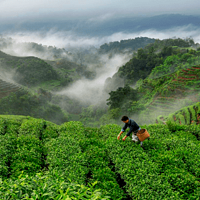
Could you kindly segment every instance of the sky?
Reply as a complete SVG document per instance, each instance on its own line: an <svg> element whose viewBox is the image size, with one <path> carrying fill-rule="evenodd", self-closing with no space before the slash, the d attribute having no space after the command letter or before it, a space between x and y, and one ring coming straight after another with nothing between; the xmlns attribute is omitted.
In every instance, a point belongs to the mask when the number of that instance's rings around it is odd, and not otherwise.
<svg viewBox="0 0 200 200"><path fill-rule="evenodd" d="M118 0L57 0L58 1L52 0L0 0L0 20L6 22L11 22L15 21L22 22L29 20L39 21L44 20L49 20L84 19L96 21L100 21L115 17L138 16L150 16L162 14L170 14L174 13L192 15L198 15L200 8L200 0L170 0L166 1L158 0L122 0L124 1Z"/></svg>
<svg viewBox="0 0 200 200"><path fill-rule="evenodd" d="M138 37L148 37L162 39L174 37L179 37L184 38L192 36L196 42L200 42L200 26L196 26L189 24L179 27L169 27L170 21L167 24L167 30L158 30L159 24L154 28L149 27L136 31L126 31L126 28L138 27L142 24L135 23L134 21L126 21L127 18L135 19L140 18L149 19L154 16L165 14L200 15L200 0L169 0L167 1L157 0L88 0L18 0L0 0L0 35L12 37L13 38L20 42L35 42L46 45L59 47L60 48L65 48L69 45L74 46L82 46L91 45L98 46L109 42ZM149 21L150 26L153 21ZM144 25L148 27L148 22ZM199 23L197 19L195 23Z"/></svg>

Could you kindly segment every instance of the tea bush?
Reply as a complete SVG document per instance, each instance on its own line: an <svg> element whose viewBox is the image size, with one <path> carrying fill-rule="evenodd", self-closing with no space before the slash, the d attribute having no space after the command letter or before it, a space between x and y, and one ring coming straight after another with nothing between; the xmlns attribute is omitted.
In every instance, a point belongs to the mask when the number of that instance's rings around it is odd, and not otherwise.
<svg viewBox="0 0 200 200"><path fill-rule="evenodd" d="M56 125L52 123L41 119L19 116L1 116L0 121L0 199L4 200L11 199L15 200L20 199L33 199L44 200L55 199L59 200L74 199L115 199L119 200L138 199L150 199L154 200L165 199L190 199L195 200L199 199L200 193L200 145L199 141L200 125L182 125L171 122L167 122L167 126L162 124L143 126L142 128L146 128L150 134L150 140L145 140L142 149L138 143L133 143L129 137L124 141L117 141L117 136L121 129L120 125L106 125L99 128L85 128L81 122L68 122L61 125Z"/></svg>

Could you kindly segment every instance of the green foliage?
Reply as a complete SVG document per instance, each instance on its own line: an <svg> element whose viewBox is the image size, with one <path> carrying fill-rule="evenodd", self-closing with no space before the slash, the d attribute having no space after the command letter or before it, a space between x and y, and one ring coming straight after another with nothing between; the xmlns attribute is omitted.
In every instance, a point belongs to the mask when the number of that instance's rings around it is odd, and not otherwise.
<svg viewBox="0 0 200 200"><path fill-rule="evenodd" d="M159 41L161 40L155 40L155 42L146 46L146 47L138 49L137 54L137 56L135 56L128 62L123 66L119 68L118 72L117 73L125 82L125 84L135 84L138 80L143 79L144 79L150 75L152 70L154 70L152 76L164 75L165 73L174 72L180 61L185 62L189 61L189 56L186 61L181 60L181 56L180 49L173 48L173 46L182 47L189 47L192 43L186 40L183 40L179 38L177 39L170 39ZM191 60L191 64L195 62L196 61ZM191 51L190 53L191 57L193 57L192 53ZM113 84L114 82L115 81L113 77ZM110 84L112 84L112 81L110 81ZM180 54L179 56L176 54ZM155 70L153 69L156 68Z"/></svg>
<svg viewBox="0 0 200 200"><path fill-rule="evenodd" d="M137 145L130 142L132 141L120 142L115 142L116 133L119 129L118 127L113 125L114 126L105 126L100 130L104 133L106 140L107 148L109 148L109 155L115 165L116 168L126 182L126 189L131 197L134 199L157 199L161 198L174 199L183 199L198 198L199 192L199 184L197 176L193 176L193 170L189 166L184 164L184 156L180 160L180 155L172 153L176 150L183 148L184 150L180 151L185 155L188 154L187 159L194 160L188 155L194 155L189 149L192 144L198 152L199 146L195 138L194 139L190 133L179 134L179 138L175 135L164 125L153 125L146 127L151 137L150 141L144 141L144 150L135 146ZM195 158L196 162L193 162L197 169L199 164L197 158ZM185 146L187 146L188 150L186 154L185 150ZM190 144L188 144L188 140L190 140Z"/></svg>
<svg viewBox="0 0 200 200"><path fill-rule="evenodd" d="M178 55L171 55L169 56L164 60L163 64L160 65L154 68L149 76L149 78L157 77L172 73L175 71L180 62L181 58L180 59Z"/></svg>
<svg viewBox="0 0 200 200"><path fill-rule="evenodd" d="M161 58L156 54L154 52L152 53L145 52L145 50L141 49L139 49L138 52L137 57L133 57L130 61L123 66L119 68L118 72L116 73L119 73L121 78L122 78L126 81L124 82L130 84L134 84L140 79L144 79L149 75L151 71L155 66L160 64L163 62Z"/></svg>
<svg viewBox="0 0 200 200"><path fill-rule="evenodd" d="M91 105L87 107L86 108L82 107L80 117L80 121L85 124L84 125L92 127L99 124L98 123L98 122L101 116L106 113L107 109L106 108L102 109L104 108L99 108L99 106L97 105Z"/></svg>
<svg viewBox="0 0 200 200"><path fill-rule="evenodd" d="M117 84L115 78L116 77L129 85L133 85L136 83L136 95L131 96L132 92L126 93L126 100L122 101L120 88L117 89L109 93L110 97L108 100L108 105L110 105L108 112L114 109L120 108L121 113L127 113L127 115L137 114L139 122L144 124L144 120L147 123L153 123L158 115L162 115L167 116L180 108L190 105L200 100L198 97L199 89L199 81L200 73L198 62L199 64L199 56L196 50L190 48L190 45L194 43L188 39L185 40L179 39L171 39L160 41L158 40L142 49L138 49L137 56L135 56L127 63L123 66L119 68L118 72L108 81L108 85ZM189 125L191 121L187 114L183 117L181 114L176 122L185 124L185 119ZM179 101L179 108L177 108L176 102ZM143 116L148 116L148 120ZM191 100L190 95L194 96Z"/></svg>
<svg viewBox="0 0 200 200"><path fill-rule="evenodd" d="M144 110L145 108L144 104L139 101L134 101L131 103L131 107L128 108L128 111L135 113L139 113L137 112Z"/></svg>
<svg viewBox="0 0 200 200"><path fill-rule="evenodd" d="M197 116L198 112L200 109L200 103L198 103L200 102L196 103L190 106L185 107L179 110L174 113L171 113L167 118L168 123L173 123L171 122L175 123L174 122L178 124L188 125L193 124L198 124Z"/></svg>
<svg viewBox="0 0 200 200"><path fill-rule="evenodd" d="M16 144L16 136L12 135L5 134L7 135L0 135L0 157L1 155L0 164L0 178L4 178L8 177L10 168L10 164L12 157L13 153L14 155Z"/></svg>
<svg viewBox="0 0 200 200"><path fill-rule="evenodd" d="M176 132L178 130L183 130L184 128L184 127L180 125L175 123L176 122L168 121L167 120L167 125L168 129L172 132Z"/></svg>
<svg viewBox="0 0 200 200"><path fill-rule="evenodd" d="M152 43L156 40L154 39L153 39L145 37L138 37L134 39L124 40L119 41L121 42L110 42L108 45L107 43L100 46L99 53L103 54L111 52L116 53L120 53L128 49L129 51L133 51L138 49L141 48L145 47L147 44Z"/></svg>
<svg viewBox="0 0 200 200"><path fill-rule="evenodd" d="M53 174L56 173L60 176L65 177L66 182L70 180L74 182L82 183L82 185L85 181L85 176L87 173L86 163L84 154L82 154L80 147L78 143L75 139L71 138L67 135L66 136L62 136L56 139L53 139L49 141L45 144L46 152L48 153L46 161L46 165L48 165L48 168Z"/></svg>
<svg viewBox="0 0 200 200"><path fill-rule="evenodd" d="M159 65L154 68L149 76L149 78L154 78L162 76L169 74L171 74L181 69L185 69L193 65L195 65L196 61L197 63L199 59L195 54L189 53L183 53L185 54L180 54L170 55L164 60L163 64Z"/></svg>
<svg viewBox="0 0 200 200"><path fill-rule="evenodd" d="M113 108L115 109L110 109L108 112L112 119L118 119L121 114L122 114L120 108Z"/></svg>
<svg viewBox="0 0 200 200"><path fill-rule="evenodd" d="M116 91L112 91L108 94L110 94L110 98L106 101L108 101L107 105L110 105L110 109L117 108L123 107L121 106L126 103L130 100L137 100L138 98L137 91L130 87L131 86L126 85L123 89L122 87L118 88Z"/></svg>
<svg viewBox="0 0 200 200"><path fill-rule="evenodd" d="M17 179L10 179L4 181L0 180L1 187L0 190L0 195L2 200L10 199L13 200L27 199L50 200L65 200L80 199L85 200L89 199L94 200L105 200L110 198L103 195L100 190L94 190L93 188L96 184L96 182L93 183L88 187L82 184L80 184L65 182L63 178L59 176L53 177L48 173L42 174L44 173L38 173L34 176L24 175L22 172Z"/></svg>
<svg viewBox="0 0 200 200"><path fill-rule="evenodd" d="M59 87L61 87L69 85L69 84L78 80L82 78L80 77L85 77L89 79L90 79L94 78L95 74L95 72L91 71L88 69L87 68L85 63L85 65L81 64L77 64L74 62L72 62L65 58L63 58L58 60L52 61L46 61L49 65L53 66L53 67L58 75L59 73L59 82L57 82L57 85L55 85L54 89L57 89L59 85ZM56 84L56 82L52 83L49 85ZM46 87L49 88L49 87L46 82ZM91 62L91 60L87 61L89 62L87 64ZM73 55L74 58L77 55ZM77 59L81 59L79 56ZM49 79L49 81L52 81L52 79ZM86 62L85 60L82 61ZM84 54L83 56L85 56Z"/></svg>
<svg viewBox="0 0 200 200"><path fill-rule="evenodd" d="M117 136L121 129L119 125L106 125L99 128L85 128L81 122L68 122L59 126L49 122L32 118L12 116L2 116L0 122L1 131L0 140L0 152L1 156L0 167L0 195L2 200L11 199L98 199L178 199L198 199L200 190L199 178L200 176L199 152L200 148L199 143L199 137L200 127L195 125L182 125L169 121L164 125L152 125L141 127L147 129L150 134L150 140L145 140L143 148L133 142L128 137L125 142L117 140ZM11 129L12 125L16 125L14 129Z"/></svg>
<svg viewBox="0 0 200 200"><path fill-rule="evenodd" d="M38 58L34 57L24 57L26 58L19 57L9 56L5 58L3 63L2 64L10 68L11 68L11 66L16 70L15 81L23 85L28 86L35 86L40 84L43 82L50 80L58 80L59 76L52 66L48 64L44 61Z"/></svg>
<svg viewBox="0 0 200 200"><path fill-rule="evenodd" d="M10 167L12 176L17 176L21 174L21 171L24 171L29 174L34 174L41 169L42 162L41 157L42 150L41 143L39 139L32 135L20 135L16 140L16 149L12 156L11 164Z"/></svg>
<svg viewBox="0 0 200 200"><path fill-rule="evenodd" d="M21 115L30 116L38 118L41 118L60 124L64 122L68 121L68 117L67 113L62 110L59 106L49 103L48 101L44 99L42 94L37 96L30 93L28 93L24 91L19 91L1 99L0 100L0 114L6 114Z"/></svg>

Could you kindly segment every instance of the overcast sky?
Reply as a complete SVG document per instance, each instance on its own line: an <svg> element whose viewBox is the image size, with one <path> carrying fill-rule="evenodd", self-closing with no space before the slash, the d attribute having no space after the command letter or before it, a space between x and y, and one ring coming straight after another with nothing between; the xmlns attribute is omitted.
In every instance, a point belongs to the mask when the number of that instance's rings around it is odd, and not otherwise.
<svg viewBox="0 0 200 200"><path fill-rule="evenodd" d="M164 14L173 14L200 15L200 0L166 0L168 1L159 0L77 0L0 0L0 34L9 36L20 42L35 42L47 45L54 45L61 48L64 48L69 45L74 46L86 46L86 44L91 45L98 46L106 42L115 41L138 37L147 37L163 39L171 37L179 37L183 38L190 37L194 38L195 42L200 42L200 26L198 25L198 16L194 24L192 24L194 18L190 18L189 22L186 21L189 16L183 17L176 23L176 19L173 19L166 21L164 17L160 23L159 20L152 19L146 23L136 20L134 17L144 17L145 22L153 16ZM127 17L133 17L133 22L127 21ZM162 30L162 25L166 26ZM123 18L120 22L119 18ZM70 24L69 20L73 21Z"/></svg>
<svg viewBox="0 0 200 200"><path fill-rule="evenodd" d="M9 21L17 20L22 22L30 19L34 20L55 19L73 19L78 18L92 20L105 20L109 18L115 17L136 16L144 16L175 13L182 14L189 14L196 15L200 14L200 0L168 0L166 1L160 0L108 0L48 0L0 0L0 20Z"/></svg>

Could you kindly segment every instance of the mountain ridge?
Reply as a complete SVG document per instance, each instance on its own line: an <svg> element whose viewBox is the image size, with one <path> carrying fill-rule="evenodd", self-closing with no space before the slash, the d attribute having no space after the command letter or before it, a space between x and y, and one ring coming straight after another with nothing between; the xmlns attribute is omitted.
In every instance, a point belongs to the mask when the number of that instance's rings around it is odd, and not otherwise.
<svg viewBox="0 0 200 200"><path fill-rule="evenodd" d="M169 29L175 27L187 26L191 24L196 27L199 27L200 15L194 15L172 14L162 14L164 15L159 15L147 17L137 17L115 18L101 22L95 21L93 22L89 20L83 20L79 19L71 21L67 20L57 21L51 22L53 21L35 22L28 22L20 23L20 25L13 28L9 26L5 26L2 24L0 31L5 32L9 29L9 30L16 31L22 30L27 31L48 31L52 29L59 31L72 31L78 35L97 36L106 36L111 35L117 32L122 32L126 33L143 31L148 29L163 30Z"/></svg>

